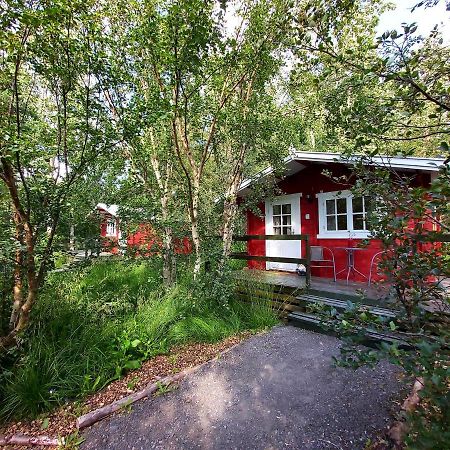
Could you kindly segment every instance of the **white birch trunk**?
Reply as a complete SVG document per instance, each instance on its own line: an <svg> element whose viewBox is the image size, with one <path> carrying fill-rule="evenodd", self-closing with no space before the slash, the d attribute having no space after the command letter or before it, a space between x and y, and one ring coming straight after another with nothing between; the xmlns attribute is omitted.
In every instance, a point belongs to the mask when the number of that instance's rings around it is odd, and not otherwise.
<svg viewBox="0 0 450 450"><path fill-rule="evenodd" d="M193 273L194 279L196 279L200 273L201 267L201 246L199 233L198 220L199 191L199 184L200 182L199 177L195 177L193 181L193 188L191 209L190 213L191 223L191 232L195 254L194 272Z"/></svg>
<svg viewBox="0 0 450 450"><path fill-rule="evenodd" d="M69 238L69 249L70 251L74 251L75 249L75 229L73 224L70 225Z"/></svg>

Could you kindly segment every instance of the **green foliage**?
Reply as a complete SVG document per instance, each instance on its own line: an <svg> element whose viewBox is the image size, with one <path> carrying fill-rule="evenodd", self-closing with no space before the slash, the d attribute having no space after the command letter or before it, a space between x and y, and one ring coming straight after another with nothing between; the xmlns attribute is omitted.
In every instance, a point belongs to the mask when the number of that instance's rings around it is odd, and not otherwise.
<svg viewBox="0 0 450 450"><path fill-rule="evenodd" d="M422 380L421 402L416 410L407 415L408 433L407 440L408 448L420 449L424 448L445 449L450 435L450 366L450 330L449 323L450 303L449 292L445 288L445 281L450 278L450 262L448 244L438 244L449 234L450 176L449 160L442 168L437 178L427 187L423 187L416 180L383 170L366 169L367 159L355 169L359 179L354 189L355 195L372 195L376 200L376 207L368 217L373 237L379 239L385 251L378 266L390 290L389 298L397 313L395 320L388 319L382 320L369 314L356 305L349 305L346 311L323 314L325 325L335 330L345 339L339 364L355 367L365 364L375 364L383 357L402 367L411 378ZM365 327L396 338L395 344L383 343L380 348L368 350L361 347Z"/></svg>
<svg viewBox="0 0 450 450"><path fill-rule="evenodd" d="M376 37L376 30L381 12L389 8L388 2L378 1L327 2L312 1L308 10L300 16L295 51L299 60L291 75L292 108L299 108L309 145L321 149L335 148L339 152L364 148L387 154L396 154L400 153L422 155L437 153L440 141L448 136L450 106L448 92L450 85L449 72L450 50L443 42L441 31L437 25L427 37L419 35L416 23L402 23L402 30L388 30Z"/></svg>
<svg viewBox="0 0 450 450"><path fill-rule="evenodd" d="M207 279L193 284L188 273L172 290L164 291L161 287L160 264L158 260L132 260L110 259L68 272L51 274L42 294L41 300L34 311L32 323L27 336L14 351L5 356L1 362L2 371L0 385L1 415L3 419L35 416L71 399L82 398L132 369L138 368L143 361L156 355L167 353L171 346L193 342L214 342L244 330L254 330L274 325L278 320L268 307L260 304L244 305L224 296L218 299ZM230 290L225 284L221 284L221 290Z"/></svg>
<svg viewBox="0 0 450 450"><path fill-rule="evenodd" d="M372 195L375 199L375 207L369 219L372 237L380 239L385 250L378 267L391 287L390 299L400 314L395 321L381 321L353 304L343 314L333 310L319 311L328 327L338 331L345 340L341 363L351 365L374 364L383 356L404 368L407 374L424 379L421 405L408 420L410 427L407 444L412 448L447 448L449 432L449 331L448 314L450 307L448 294L441 286L450 276L449 244L433 245L432 241L449 232L450 179L449 157L436 180L426 189L426 180L403 176L391 170L388 163L380 170L368 169L374 155L448 155L449 103L449 49L443 42L439 27L435 27L428 36L420 36L414 23L402 23L402 30L388 30L376 39L375 32L380 12L386 7L384 2L374 1L331 2L311 1L306 12L299 17L295 52L299 59L290 77L291 108L299 108L309 146L324 149L334 148L354 158L355 150L364 154L355 172L359 180L354 190L355 195ZM361 348L364 327L396 335L409 342L413 349L405 352L399 345L385 345L376 351ZM417 2L416 7L433 6L438 0Z"/></svg>

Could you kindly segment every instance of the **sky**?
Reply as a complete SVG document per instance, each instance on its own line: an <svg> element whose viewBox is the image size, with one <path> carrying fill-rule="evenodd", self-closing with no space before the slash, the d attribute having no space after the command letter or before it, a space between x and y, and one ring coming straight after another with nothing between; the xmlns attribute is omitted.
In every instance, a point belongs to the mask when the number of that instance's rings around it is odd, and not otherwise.
<svg viewBox="0 0 450 450"><path fill-rule="evenodd" d="M377 34L380 35L385 31L394 29L401 31L401 24L404 22L409 23L416 22L418 26L417 32L426 37L437 23L442 32L445 43L450 44L450 11L446 11L446 4L448 0L440 0L436 6L429 8L417 8L412 14L411 9L421 0L390 0L394 7L394 9L385 12L380 18L380 22L377 28ZM227 8L225 17L227 33L231 35L238 23L235 13L235 7L234 2L229 2Z"/></svg>
<svg viewBox="0 0 450 450"><path fill-rule="evenodd" d="M450 43L450 11L446 11L445 1L441 0L435 7L429 8L418 8L411 14L411 8L420 0L390 0L396 5L395 9L384 13L380 18L380 22L377 28L378 34L382 34L384 31L396 29L401 31L401 22L409 23L416 22L418 26L418 33L425 37L429 34L434 25L439 24L443 34L444 42Z"/></svg>

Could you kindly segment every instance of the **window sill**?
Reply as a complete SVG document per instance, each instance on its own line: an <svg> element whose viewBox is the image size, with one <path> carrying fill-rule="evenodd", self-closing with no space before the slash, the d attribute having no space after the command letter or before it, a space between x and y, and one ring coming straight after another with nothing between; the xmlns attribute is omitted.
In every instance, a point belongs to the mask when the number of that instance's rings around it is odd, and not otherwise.
<svg viewBox="0 0 450 450"><path fill-rule="evenodd" d="M364 232L351 232L350 236L348 232L335 232L323 233L316 235L317 239L362 239L371 238L370 232L362 231Z"/></svg>

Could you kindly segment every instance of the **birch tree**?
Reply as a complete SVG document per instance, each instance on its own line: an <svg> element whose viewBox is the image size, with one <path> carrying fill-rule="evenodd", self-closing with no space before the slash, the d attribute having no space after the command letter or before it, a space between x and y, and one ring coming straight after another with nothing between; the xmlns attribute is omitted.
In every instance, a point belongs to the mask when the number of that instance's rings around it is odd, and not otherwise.
<svg viewBox="0 0 450 450"><path fill-rule="evenodd" d="M104 122L95 75L97 69L96 46L99 35L99 25L92 2L45 2L38 4L34 1L20 2L9 1L1 17L2 28L0 39L2 51L1 60L0 176L10 207L13 226L12 247L3 249L3 257L12 262L14 276L13 299L8 331L0 340L0 352L15 344L18 336L28 325L31 311L38 298L39 289L43 284L52 255L56 233L72 187L103 147L108 133L108 124Z"/></svg>
<svg viewBox="0 0 450 450"><path fill-rule="evenodd" d="M149 127L153 121L163 125L172 142L171 153L177 166L176 172L182 174L195 257L194 277L198 275L201 265L201 246L199 206L208 165L212 165L211 156L218 145L217 134L226 119L228 109L236 111L245 119L255 92L262 89L266 81L273 75L275 54L280 48L291 20L291 1L254 1L235 4L233 20L237 25L233 27L225 19L227 11L223 2L190 0L178 1L141 1L119 4L117 8L129 11L124 22L116 13L110 17L118 23L111 28L125 37L121 42L125 49L123 56L129 63L131 68L128 86L124 85L124 91L132 91L131 96L141 96L147 99L148 110L140 112ZM236 193L242 174L242 167L249 145L243 141L228 149L234 154L224 172L225 183L221 188L227 190L223 228L227 251ZM126 109L129 105L129 94L123 93L121 103ZM155 178L158 171L153 170Z"/></svg>

